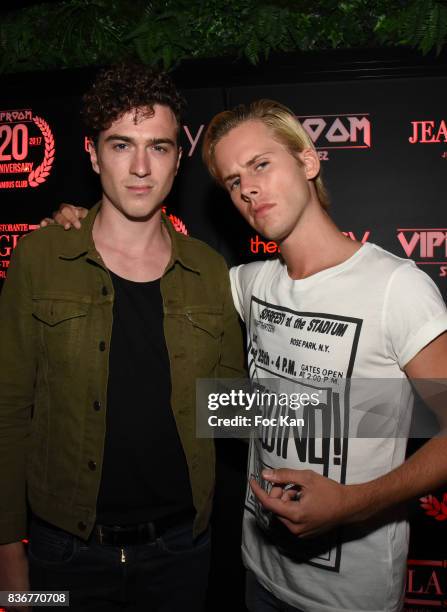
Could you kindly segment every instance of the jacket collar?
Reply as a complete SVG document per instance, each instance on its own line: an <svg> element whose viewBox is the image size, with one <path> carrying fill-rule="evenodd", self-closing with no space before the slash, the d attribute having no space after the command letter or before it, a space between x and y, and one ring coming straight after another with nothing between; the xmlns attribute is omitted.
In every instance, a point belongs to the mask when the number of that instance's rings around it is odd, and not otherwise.
<svg viewBox="0 0 447 612"><path fill-rule="evenodd" d="M79 230L72 230L66 233L66 241L60 254L60 258L68 260L74 260L82 256L87 255L95 261L101 259L94 245L92 234L93 226L96 216L100 210L101 202L98 202L92 207L84 220ZM187 239L176 231L169 219L163 212L162 215L162 220L169 234L171 241L171 257L165 272L172 268L177 261L185 268L200 274L199 263L191 251L191 245Z"/></svg>
<svg viewBox="0 0 447 612"><path fill-rule="evenodd" d="M95 248L92 235L93 224L100 207L101 202L97 202L90 210L86 218L82 221L81 228L77 230L72 229L66 233L65 240L60 256L62 259L73 260L78 258L88 253L89 252L97 254Z"/></svg>
<svg viewBox="0 0 447 612"><path fill-rule="evenodd" d="M165 272L172 268L177 261L185 268L200 274L199 262L192 252L190 240L180 233L176 231L171 222L165 213L162 213L162 220L169 234L171 241L171 257Z"/></svg>

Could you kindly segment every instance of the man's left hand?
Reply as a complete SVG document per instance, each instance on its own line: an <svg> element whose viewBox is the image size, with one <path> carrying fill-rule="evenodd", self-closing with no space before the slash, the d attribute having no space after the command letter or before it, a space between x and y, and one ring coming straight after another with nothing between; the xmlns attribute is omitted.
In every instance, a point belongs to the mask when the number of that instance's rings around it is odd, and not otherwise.
<svg viewBox="0 0 447 612"><path fill-rule="evenodd" d="M249 482L254 493L264 508L274 513L278 519L294 534L301 537L315 536L328 530L346 521L352 514L351 487L340 484L313 471L288 469L266 470L262 471L262 477L273 484L272 491L268 495L254 479ZM298 487L285 489L280 488L287 484L294 484Z"/></svg>

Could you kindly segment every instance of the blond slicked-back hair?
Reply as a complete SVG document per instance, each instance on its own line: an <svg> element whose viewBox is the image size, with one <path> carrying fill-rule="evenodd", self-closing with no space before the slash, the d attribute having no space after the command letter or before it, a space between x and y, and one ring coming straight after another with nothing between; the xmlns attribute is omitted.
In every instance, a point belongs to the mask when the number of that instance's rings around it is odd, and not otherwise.
<svg viewBox="0 0 447 612"><path fill-rule="evenodd" d="M266 99L262 99L247 105L240 105L231 110L221 112L212 119L205 132L202 150L203 160L213 178L222 185L222 181L215 162L215 148L219 141L233 129L248 121L261 121L271 132L274 139L286 146L290 153L295 156L307 148L315 149L313 142L292 111L281 103ZM328 194L322 180L320 171L317 177L313 180L321 207L327 209L329 204Z"/></svg>

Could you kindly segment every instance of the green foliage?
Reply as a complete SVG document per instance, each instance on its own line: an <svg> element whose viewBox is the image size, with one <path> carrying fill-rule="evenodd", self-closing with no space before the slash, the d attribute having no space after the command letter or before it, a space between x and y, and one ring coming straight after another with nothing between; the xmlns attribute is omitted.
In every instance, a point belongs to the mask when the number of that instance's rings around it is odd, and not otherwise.
<svg viewBox="0 0 447 612"><path fill-rule="evenodd" d="M435 49L438 55L447 42L447 0L412 0L405 3L405 6L387 15L383 15L376 25L376 32L380 42L385 43L393 42L403 45L416 47L425 54Z"/></svg>
<svg viewBox="0 0 447 612"><path fill-rule="evenodd" d="M424 54L434 49L439 53L445 44L447 36L447 0L303 0L131 0L64 0L58 2L46 3L11 12L0 22L0 71L7 72L97 65L135 56L148 64L161 64L170 69L186 58L231 57L244 57L254 64L258 63L272 52L284 52L347 48L362 48L383 45L417 46Z"/></svg>
<svg viewBox="0 0 447 612"><path fill-rule="evenodd" d="M401 30L403 36L403 40L407 43L415 42L423 53L427 54L434 46L439 54L446 40L447 28L447 2L444 0L426 0L422 11L419 3L413 0L406 15L406 19L402 21Z"/></svg>

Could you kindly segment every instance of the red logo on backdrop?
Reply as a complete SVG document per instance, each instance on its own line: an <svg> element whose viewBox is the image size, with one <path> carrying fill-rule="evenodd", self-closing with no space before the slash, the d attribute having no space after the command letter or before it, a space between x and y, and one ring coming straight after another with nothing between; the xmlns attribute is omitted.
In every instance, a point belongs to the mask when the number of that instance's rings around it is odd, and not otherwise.
<svg viewBox="0 0 447 612"><path fill-rule="evenodd" d="M397 230L397 237L407 257L412 257L417 265L422 266L434 265L439 267L439 276L443 277L447 277L447 228L405 228Z"/></svg>
<svg viewBox="0 0 447 612"><path fill-rule="evenodd" d="M447 124L445 120L438 121L432 120L420 120L411 122L411 135L407 140L412 144L447 144ZM442 158L447 159L447 152L445 149L441 154Z"/></svg>
<svg viewBox="0 0 447 612"><path fill-rule="evenodd" d="M0 110L0 189L11 189L37 187L46 181L51 172L55 156L55 143L53 134L49 125L43 118L33 114L32 109Z"/></svg>
<svg viewBox="0 0 447 612"><path fill-rule="evenodd" d="M166 206L164 206L162 210L167 215L176 231L183 234L188 235L188 232L186 227L182 220L176 216L172 214L167 213Z"/></svg>
<svg viewBox="0 0 447 612"><path fill-rule="evenodd" d="M329 149L365 149L371 147L371 124L368 113L350 114L315 116L297 116L314 144L319 154L320 159L325 160L329 159Z"/></svg>
<svg viewBox="0 0 447 612"><path fill-rule="evenodd" d="M447 128L446 121L444 120L437 122L433 120L425 120L421 121L411 121L412 129L412 134L408 139L411 144L422 143L420 144L441 143L447 143Z"/></svg>
<svg viewBox="0 0 447 612"><path fill-rule="evenodd" d="M18 224L0 224L0 279L6 279L6 271L9 266L11 254L13 250L17 245L19 239L31 231L38 228L38 225L31 225L24 223Z"/></svg>
<svg viewBox="0 0 447 612"><path fill-rule="evenodd" d="M446 576L447 560L418 560L408 560L407 565L407 578L406 583L405 610L408 612L421 612L425 610L445 609L447 605L446 594ZM410 606L418 606L416 609ZM423 606L422 610L419 606Z"/></svg>
<svg viewBox="0 0 447 612"><path fill-rule="evenodd" d="M258 235L255 236L250 238L250 252L254 254L275 254L280 252L280 248L275 241L265 241Z"/></svg>
<svg viewBox="0 0 447 612"><path fill-rule="evenodd" d="M420 498L420 507L424 510L426 515L429 516L438 521L443 521L447 520L447 493L444 493L442 501L439 501L436 496L430 494L424 497Z"/></svg>
<svg viewBox="0 0 447 612"><path fill-rule="evenodd" d="M255 236L250 238L250 245L249 249L251 253L256 254L275 254L280 252L280 248L275 241L265 241L258 235ZM356 235L354 231L347 231L341 232L346 236L363 244L368 241L371 233L368 229L367 231L364 231L362 237L360 234Z"/></svg>
<svg viewBox="0 0 447 612"><path fill-rule="evenodd" d="M351 231L343 231L342 233L346 236L350 238L355 241L361 242L361 244L362 244L366 243L369 239L371 232L370 230L363 231L363 235L360 235L360 233L356 234L355 232Z"/></svg>

